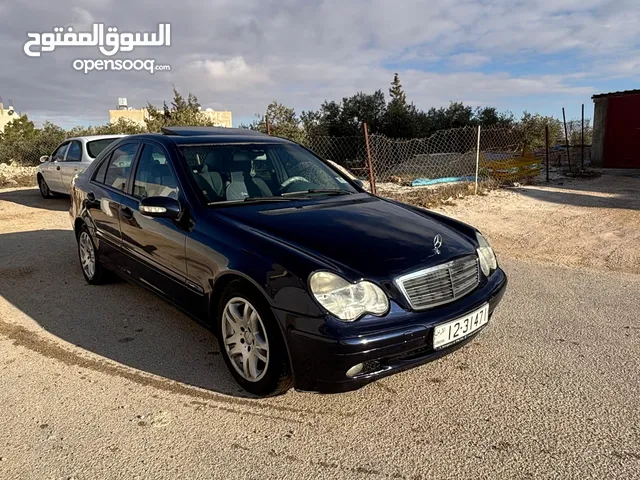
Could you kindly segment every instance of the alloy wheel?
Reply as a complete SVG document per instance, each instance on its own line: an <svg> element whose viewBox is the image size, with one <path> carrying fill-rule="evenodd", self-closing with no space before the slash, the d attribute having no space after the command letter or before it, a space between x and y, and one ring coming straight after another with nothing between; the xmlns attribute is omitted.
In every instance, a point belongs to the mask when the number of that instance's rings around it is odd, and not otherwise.
<svg viewBox="0 0 640 480"><path fill-rule="evenodd" d="M46 183L46 182L41 176L39 179L39 186L43 197L48 197L50 193L48 186Z"/></svg>
<svg viewBox="0 0 640 480"><path fill-rule="evenodd" d="M80 234L79 241L79 246L80 258L83 271L89 279L92 279L95 274L96 265L95 260L95 252L93 243L89 235L85 230Z"/></svg>
<svg viewBox="0 0 640 480"><path fill-rule="evenodd" d="M222 334L223 344L231 363L240 376L250 382L257 382L263 378L269 365L269 344L264 324L257 310L245 298L235 297L228 301L223 311L222 320Z"/></svg>

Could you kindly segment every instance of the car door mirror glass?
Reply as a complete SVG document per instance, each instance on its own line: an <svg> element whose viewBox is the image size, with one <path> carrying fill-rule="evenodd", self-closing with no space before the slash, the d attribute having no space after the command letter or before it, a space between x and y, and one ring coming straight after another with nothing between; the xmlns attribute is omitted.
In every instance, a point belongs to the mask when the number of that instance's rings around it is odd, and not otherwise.
<svg viewBox="0 0 640 480"><path fill-rule="evenodd" d="M49 161L50 157L48 155L44 155L40 157L40 161L41 163L45 163L45 162Z"/></svg>
<svg viewBox="0 0 640 480"><path fill-rule="evenodd" d="M180 213L180 205L177 199L166 197L154 196L152 197L147 197L142 199L139 204L139 209L140 213L146 216L151 217L165 218L174 219L178 217Z"/></svg>

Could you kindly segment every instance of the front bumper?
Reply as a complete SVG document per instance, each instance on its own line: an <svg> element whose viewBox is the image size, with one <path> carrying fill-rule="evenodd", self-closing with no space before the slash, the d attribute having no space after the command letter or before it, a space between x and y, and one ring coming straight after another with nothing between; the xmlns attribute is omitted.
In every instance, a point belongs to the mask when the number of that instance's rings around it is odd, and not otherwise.
<svg viewBox="0 0 640 480"><path fill-rule="evenodd" d="M396 311L393 315L393 326L362 335L333 338L329 336L292 329L287 330L288 349L294 376L295 389L328 393L338 393L357 389L373 381L437 359L454 351L472 340L485 326L458 342L439 350L433 350L433 329L435 325L461 317L488 302L490 318L506 290L507 277L499 268L482 287L458 301L423 312ZM293 323L291 316L302 317L295 314L275 310L276 315L282 324L304 324L304 318L296 318ZM353 377L346 376L347 370L359 363L364 363L363 371Z"/></svg>

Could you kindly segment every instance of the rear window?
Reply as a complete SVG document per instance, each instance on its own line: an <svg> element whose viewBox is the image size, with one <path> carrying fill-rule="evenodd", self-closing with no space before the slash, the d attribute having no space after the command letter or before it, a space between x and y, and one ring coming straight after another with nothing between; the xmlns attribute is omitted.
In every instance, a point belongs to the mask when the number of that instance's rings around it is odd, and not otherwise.
<svg viewBox="0 0 640 480"><path fill-rule="evenodd" d="M87 151L90 157L94 159L109 145L122 137L113 138L103 139L91 141L87 143Z"/></svg>

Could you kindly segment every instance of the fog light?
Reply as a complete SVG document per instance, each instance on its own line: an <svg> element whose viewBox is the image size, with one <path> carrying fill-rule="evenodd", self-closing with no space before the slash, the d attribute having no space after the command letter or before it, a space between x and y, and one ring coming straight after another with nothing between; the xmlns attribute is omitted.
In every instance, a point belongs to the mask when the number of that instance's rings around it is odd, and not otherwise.
<svg viewBox="0 0 640 480"><path fill-rule="evenodd" d="M363 369L363 364L359 363L350 368L345 374L349 377L353 377L360 373Z"/></svg>

